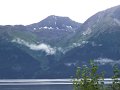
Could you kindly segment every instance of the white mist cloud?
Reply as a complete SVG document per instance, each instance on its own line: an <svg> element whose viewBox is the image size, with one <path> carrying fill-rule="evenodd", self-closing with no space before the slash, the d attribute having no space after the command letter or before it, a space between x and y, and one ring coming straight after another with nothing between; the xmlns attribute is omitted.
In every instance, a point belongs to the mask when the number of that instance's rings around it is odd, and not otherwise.
<svg viewBox="0 0 120 90"><path fill-rule="evenodd" d="M50 47L50 45L47 45L43 43L38 45L32 44L29 45L30 49L35 50L42 50L46 52L48 54L55 54L56 50L55 49Z"/></svg>
<svg viewBox="0 0 120 90"><path fill-rule="evenodd" d="M36 50L37 51L41 50L46 52L48 55L52 55L56 53L56 49L51 47L51 46L43 43L38 45L36 44L31 44L19 38L15 38L17 39L12 40L12 42L16 42L16 43L24 45L28 47L32 50Z"/></svg>
<svg viewBox="0 0 120 90"><path fill-rule="evenodd" d="M99 58L93 61L102 65L109 64L113 65L118 64L120 64L120 60L114 60L107 58Z"/></svg>

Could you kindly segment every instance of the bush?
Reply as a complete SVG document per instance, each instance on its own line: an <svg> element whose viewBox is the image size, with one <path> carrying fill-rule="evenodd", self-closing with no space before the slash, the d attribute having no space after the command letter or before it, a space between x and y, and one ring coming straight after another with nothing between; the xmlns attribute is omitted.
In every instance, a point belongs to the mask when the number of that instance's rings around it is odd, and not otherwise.
<svg viewBox="0 0 120 90"><path fill-rule="evenodd" d="M83 67L78 67L76 71L76 77L77 78L73 79L73 82L74 90L120 90L120 81L118 79L120 76L120 71L119 69L115 64L113 72L114 74L112 78L113 80L112 84L107 86L104 85L104 72L100 73L102 74L97 74L98 66L93 63L93 60L92 62L91 60L90 65L89 67L85 65L81 66Z"/></svg>
<svg viewBox="0 0 120 90"><path fill-rule="evenodd" d="M112 68L115 68L113 70L114 76L112 77L113 81L112 85L111 86L112 90L120 90L120 81L118 79L120 76L120 71L117 65L116 65Z"/></svg>

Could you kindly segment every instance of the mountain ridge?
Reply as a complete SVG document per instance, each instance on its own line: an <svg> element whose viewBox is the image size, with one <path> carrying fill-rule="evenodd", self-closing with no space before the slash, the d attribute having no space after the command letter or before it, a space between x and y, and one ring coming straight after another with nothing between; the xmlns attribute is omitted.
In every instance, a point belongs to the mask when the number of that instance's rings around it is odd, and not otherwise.
<svg viewBox="0 0 120 90"><path fill-rule="evenodd" d="M0 72L3 72L5 68L6 68L8 64L10 69L5 73L10 72L11 72L11 76L7 76L1 75L0 78L12 78L16 76L15 78L27 78L27 75L31 78L69 78L70 76L74 76L76 68L83 65L83 64L87 65L90 59L91 60L92 59L95 63L99 65L100 69L100 71L104 69L108 71L106 76L104 77L109 77L114 73L108 70L112 69L113 65L117 64L120 66L120 33L120 6L117 6L97 13L91 17L82 24L74 21L67 17L62 17L53 15L49 16L40 22L25 26L21 25L8 26L0 26L0 51L1 49L0 56L1 65L0 68ZM30 67L34 67L34 65L36 66L35 71L33 69L30 74L28 70L27 74L23 69L20 71L22 67L26 70ZM10 57L1 57L3 56L4 52ZM28 58L29 58L31 63L34 62L34 64L28 64L27 66L27 62L29 62ZM2 61L4 65L4 60L8 61L6 62L4 68L2 65ZM25 59L25 65L23 60L20 59L24 57ZM20 61L22 62L20 63L16 63ZM12 61L10 64L8 63ZM20 74L23 73L23 75ZM21 54L16 54L19 53Z"/></svg>
<svg viewBox="0 0 120 90"><path fill-rule="evenodd" d="M42 27L45 29L47 29L47 27L50 29L60 29L73 28L80 27L80 23L76 22L72 20L68 17L64 17L52 15L49 16L37 23L31 24L26 26L33 28L31 29L37 28L35 29L40 29Z"/></svg>

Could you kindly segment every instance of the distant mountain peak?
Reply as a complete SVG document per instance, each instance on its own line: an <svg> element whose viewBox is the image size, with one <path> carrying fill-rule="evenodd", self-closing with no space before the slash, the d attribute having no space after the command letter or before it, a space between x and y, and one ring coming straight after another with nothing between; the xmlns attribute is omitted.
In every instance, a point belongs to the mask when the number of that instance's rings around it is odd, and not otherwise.
<svg viewBox="0 0 120 90"><path fill-rule="evenodd" d="M46 18L44 19L52 18L50 19L55 19L55 20L64 18L64 19L68 20L72 20L68 17L62 16L53 15L51 15Z"/></svg>
<svg viewBox="0 0 120 90"><path fill-rule="evenodd" d="M81 24L72 20L68 17L64 17L53 15L51 15L47 17L41 21L37 23L30 25L28 26L32 27L33 31L35 28L36 30L39 29L63 29L70 28L68 29L72 28L70 29L75 28L81 27L80 26Z"/></svg>
<svg viewBox="0 0 120 90"><path fill-rule="evenodd" d="M48 18L57 19L55 18L60 17L55 15L51 15L46 18Z"/></svg>

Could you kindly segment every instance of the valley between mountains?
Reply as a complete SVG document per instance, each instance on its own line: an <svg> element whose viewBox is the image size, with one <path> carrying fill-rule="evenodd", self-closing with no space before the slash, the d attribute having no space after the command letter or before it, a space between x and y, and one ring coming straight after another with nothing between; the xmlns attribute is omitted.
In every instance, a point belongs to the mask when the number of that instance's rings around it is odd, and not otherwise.
<svg viewBox="0 0 120 90"><path fill-rule="evenodd" d="M99 65L99 71L98 73L104 70L106 73L105 77L109 77L113 74L112 69L112 67L116 64L120 65L120 6L116 6L103 11L97 13L91 17L87 19L84 23L79 23L72 20L68 17L64 17L52 15L39 22L24 26L25 25L10 25L0 26L0 79L9 79L13 78L15 79L20 78L18 79L25 78L23 79L34 78L69 78L75 74L75 71L78 66L87 65L89 62L89 60L92 60Z"/></svg>

